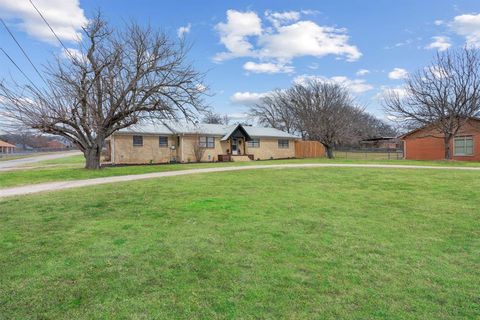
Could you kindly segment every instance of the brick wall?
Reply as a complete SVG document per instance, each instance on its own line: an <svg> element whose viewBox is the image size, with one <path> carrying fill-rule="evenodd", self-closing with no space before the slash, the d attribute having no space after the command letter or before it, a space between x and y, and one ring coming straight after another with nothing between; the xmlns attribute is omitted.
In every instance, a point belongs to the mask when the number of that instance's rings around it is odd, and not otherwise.
<svg viewBox="0 0 480 320"><path fill-rule="evenodd" d="M143 135L143 146L133 146L133 135L127 134L116 134L111 141L113 144L112 150L114 154L112 161L117 164L134 164L157 163L167 163L176 155L177 151L169 148L172 144L176 146L176 136L168 136L168 147L159 147L159 135Z"/></svg>
<svg viewBox="0 0 480 320"><path fill-rule="evenodd" d="M195 162L194 146L198 140L198 136L180 136L180 144L177 144L177 136L172 135L168 136L168 147L159 147L159 135L143 135L143 146L133 146L133 135L129 134L116 134L111 140L114 157L112 161L117 164L133 164L156 163L169 163L174 157L177 161L184 162ZM255 159L270 159L291 158L295 157L295 145L294 140L289 140L289 144L288 148L278 148L278 138L260 138L260 148L249 148L247 143L245 149L247 154L253 154ZM230 143L227 141L221 141L219 136L215 138L215 148L206 148L201 161L218 161L218 155L227 153L230 148ZM244 146L245 142L243 140L240 148L243 155ZM171 150L170 146L175 146L175 150Z"/></svg>
<svg viewBox="0 0 480 320"><path fill-rule="evenodd" d="M404 142L405 158L411 160L443 160L445 149L443 139L443 135L437 131L430 128L425 128L412 133L404 138L403 139ZM469 120L456 136L473 136L474 152L473 156L455 156L454 153L453 138L450 145L450 149L452 153L452 159L460 161L480 161L480 121L474 120Z"/></svg>
<svg viewBox="0 0 480 320"><path fill-rule="evenodd" d="M259 159L264 160L272 158L274 159L291 158L295 158L295 140L289 140L289 144L288 148L278 148L278 138L259 138L260 142L260 148L249 148L247 143L246 150L247 154L253 154L255 160Z"/></svg>

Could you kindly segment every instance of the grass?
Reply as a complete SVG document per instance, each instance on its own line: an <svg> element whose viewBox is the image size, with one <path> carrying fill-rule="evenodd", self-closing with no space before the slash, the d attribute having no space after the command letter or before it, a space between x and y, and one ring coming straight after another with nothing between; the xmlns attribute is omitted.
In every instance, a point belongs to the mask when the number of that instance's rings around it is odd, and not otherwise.
<svg viewBox="0 0 480 320"><path fill-rule="evenodd" d="M0 161L4 161L20 159L27 158L38 155L39 154L27 154L23 155L7 154L2 154L4 155L0 155Z"/></svg>
<svg viewBox="0 0 480 320"><path fill-rule="evenodd" d="M480 303L478 291L480 260L480 172L338 168L288 169L203 174L101 186L14 198L0 201L0 318L35 319L94 319L117 318L142 319L267 319L474 319L480 317Z"/></svg>
<svg viewBox="0 0 480 320"><path fill-rule="evenodd" d="M34 164L29 164L32 165L40 165L38 166L45 165L74 165L79 167L83 167L85 163L85 159L83 155L73 155L75 156L70 156L61 158L46 160L38 162Z"/></svg>
<svg viewBox="0 0 480 320"><path fill-rule="evenodd" d="M471 166L476 167L480 166L479 162L416 161L406 160L380 160L344 159L340 158L331 160L326 158L308 159L271 160L263 161L241 162L213 163L202 163L150 165L107 167L97 171L87 170L83 168L84 164L84 159L82 155L43 161L33 165L38 167L29 167L22 170L4 171L0 171L0 189L9 187L48 182L96 178L123 175L170 171L197 168L219 167L226 166L260 165L294 163L336 163L359 164L391 164L414 165L447 166Z"/></svg>

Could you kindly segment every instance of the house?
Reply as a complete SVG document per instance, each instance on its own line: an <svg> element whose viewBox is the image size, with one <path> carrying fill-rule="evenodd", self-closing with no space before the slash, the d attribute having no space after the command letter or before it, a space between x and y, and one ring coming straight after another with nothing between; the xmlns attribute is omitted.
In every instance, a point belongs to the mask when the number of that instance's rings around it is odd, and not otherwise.
<svg viewBox="0 0 480 320"><path fill-rule="evenodd" d="M134 125L116 132L107 139L106 161L110 161L114 164L131 164L154 163L210 161L245 161L263 159L295 158L295 141L300 139L296 136L273 128L249 126L243 125L197 124L171 121L160 123L145 123Z"/></svg>
<svg viewBox="0 0 480 320"><path fill-rule="evenodd" d="M13 153L15 150L15 145L8 143L4 141L0 140L0 154L6 154Z"/></svg>
<svg viewBox="0 0 480 320"><path fill-rule="evenodd" d="M402 136L401 138L404 144L404 158L411 160L443 160L445 156L444 135L440 132L431 126L426 126L412 131ZM462 161L480 161L480 118L469 118L461 128L455 137L451 140L450 148L452 155L452 159Z"/></svg>
<svg viewBox="0 0 480 320"><path fill-rule="evenodd" d="M365 148L386 149L396 149L398 148L400 143L398 139L395 137L374 137L376 138L371 138L362 140L360 141L360 145Z"/></svg>
<svg viewBox="0 0 480 320"><path fill-rule="evenodd" d="M45 147L49 149L66 149L67 147L67 145L60 141L55 139L56 140L51 140L47 142Z"/></svg>

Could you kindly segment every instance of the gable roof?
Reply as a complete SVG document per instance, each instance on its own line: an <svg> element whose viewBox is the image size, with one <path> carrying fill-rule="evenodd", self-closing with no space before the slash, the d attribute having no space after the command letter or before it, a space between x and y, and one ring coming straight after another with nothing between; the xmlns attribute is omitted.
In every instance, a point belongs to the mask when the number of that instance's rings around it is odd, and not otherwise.
<svg viewBox="0 0 480 320"><path fill-rule="evenodd" d="M412 130L398 137L401 139L404 139L412 134L427 128L433 124L428 124L423 126L422 126L418 128ZM469 120L477 121L480 121L480 118L475 116L476 117L470 117L466 118L467 122Z"/></svg>
<svg viewBox="0 0 480 320"><path fill-rule="evenodd" d="M235 132L240 131L243 136L244 136L246 141L251 141L252 139L241 124L236 125L238 126L232 126L228 132L221 138L221 141L224 141L230 138Z"/></svg>
<svg viewBox="0 0 480 320"><path fill-rule="evenodd" d="M203 134L223 137L231 135L236 129L242 130L243 129L248 136L254 138L266 137L292 139L298 139L299 137L274 128L252 126L234 125L210 124L173 121L165 121L163 122L145 122L133 125L127 128L119 130L120 133L141 134L163 134L167 135L178 134Z"/></svg>

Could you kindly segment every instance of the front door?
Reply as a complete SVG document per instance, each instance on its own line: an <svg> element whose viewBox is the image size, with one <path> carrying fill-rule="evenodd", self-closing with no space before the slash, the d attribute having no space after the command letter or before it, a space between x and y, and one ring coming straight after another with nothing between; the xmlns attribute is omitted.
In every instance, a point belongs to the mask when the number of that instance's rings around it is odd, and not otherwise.
<svg viewBox="0 0 480 320"><path fill-rule="evenodd" d="M232 155L237 155L238 153L238 139L234 138L232 140Z"/></svg>

